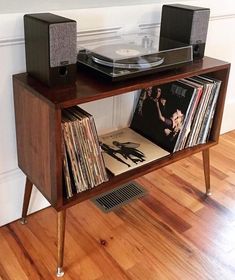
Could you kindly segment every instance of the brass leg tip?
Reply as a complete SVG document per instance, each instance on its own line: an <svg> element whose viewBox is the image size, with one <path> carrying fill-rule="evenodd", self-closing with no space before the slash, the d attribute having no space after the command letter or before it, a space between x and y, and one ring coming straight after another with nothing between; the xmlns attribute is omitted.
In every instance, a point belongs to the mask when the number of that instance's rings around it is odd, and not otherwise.
<svg viewBox="0 0 235 280"><path fill-rule="evenodd" d="M58 267L57 270L56 276L59 277L63 277L64 276L64 272L62 267Z"/></svg>
<svg viewBox="0 0 235 280"><path fill-rule="evenodd" d="M20 223L23 225L27 224L27 219L25 218L21 218Z"/></svg>
<svg viewBox="0 0 235 280"><path fill-rule="evenodd" d="M206 193L207 196L212 196L212 193L209 189Z"/></svg>

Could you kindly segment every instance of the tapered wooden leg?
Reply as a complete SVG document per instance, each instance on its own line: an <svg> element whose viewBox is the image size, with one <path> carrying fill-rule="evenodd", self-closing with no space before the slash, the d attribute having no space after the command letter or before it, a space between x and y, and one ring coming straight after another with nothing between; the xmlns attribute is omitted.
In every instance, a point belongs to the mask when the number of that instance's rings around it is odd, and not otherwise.
<svg viewBox="0 0 235 280"><path fill-rule="evenodd" d="M22 216L21 220L21 224L26 224L27 222L26 218L27 216L28 208L31 195L32 189L33 184L31 182L28 178L28 176L26 179L25 190L23 203Z"/></svg>
<svg viewBox="0 0 235 280"><path fill-rule="evenodd" d="M203 157L204 174L205 180L206 189L206 193L209 197L211 195L210 180L210 164L209 153L209 149L207 149L202 151Z"/></svg>
<svg viewBox="0 0 235 280"><path fill-rule="evenodd" d="M66 214L66 210L61 210L63 211L58 212L57 221L58 242L58 247L57 272L57 277L61 277L64 275L63 266L64 249L65 231Z"/></svg>

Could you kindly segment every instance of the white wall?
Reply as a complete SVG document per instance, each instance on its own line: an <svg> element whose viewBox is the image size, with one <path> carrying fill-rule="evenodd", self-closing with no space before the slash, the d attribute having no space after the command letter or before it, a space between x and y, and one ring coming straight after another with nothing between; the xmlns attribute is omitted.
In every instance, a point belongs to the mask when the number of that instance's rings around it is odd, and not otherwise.
<svg viewBox="0 0 235 280"><path fill-rule="evenodd" d="M58 10L79 9L86 8L84 9L90 8L111 7L116 6L120 6L141 5L139 4L145 5L153 3L162 3L167 1L159 0L127 0L129 1L123 0L69 0L63 1L65 0L49 0L45 1L31 0L26 0L22 1L17 5L16 1L11 1L13 0L8 1L6 6L6 1L2 0L0 3L0 13L7 13L32 12L30 11L38 12L46 10L51 10L49 11Z"/></svg>
<svg viewBox="0 0 235 280"><path fill-rule="evenodd" d="M35 3L32 1L26 1L24 5L19 8L11 2L4 5L0 2L0 6L2 13L0 16L0 56L1 60L0 67L0 175L0 226L10 222L20 217L23 195L25 177L17 166L17 159L15 135L14 115L13 98L11 76L16 73L25 72L25 64L23 26L23 14L39 11L52 11L57 14L66 16L77 20L78 24L78 40L95 33L98 36L118 32L122 26L128 29L139 26L146 28L159 28L161 9L161 5L167 1L159 1L158 4L149 4L154 1L142 1L137 2L133 0L133 3L142 3L142 5L125 6L101 8L64 10L64 6L59 6L54 3L61 4L62 2L47 1L48 5L34 7ZM176 1L189 4L211 8L211 13L206 50L206 55L215 57L232 63L231 73L222 128L222 132L235 129L235 122L233 122L232 111L235 106L235 96L233 93L233 86L235 83L235 72L234 68L235 60L235 38L234 34L235 22L235 5L232 0L224 0L221 8L221 1L208 1ZM121 97L110 98L106 100L97 102L95 106L91 103L83 106L95 115L99 132L105 132L114 127L119 127L124 125L130 117L130 113L134 100L134 94L128 94ZM38 210L49 205L39 192L34 190L30 206L30 212ZM74 8L72 5L76 1L69 1L67 7ZM102 112L107 112L106 108L111 108L110 112L104 115ZM96 2L91 0L87 4ZM113 0L112 5L117 4ZM98 1L105 4L106 2Z"/></svg>

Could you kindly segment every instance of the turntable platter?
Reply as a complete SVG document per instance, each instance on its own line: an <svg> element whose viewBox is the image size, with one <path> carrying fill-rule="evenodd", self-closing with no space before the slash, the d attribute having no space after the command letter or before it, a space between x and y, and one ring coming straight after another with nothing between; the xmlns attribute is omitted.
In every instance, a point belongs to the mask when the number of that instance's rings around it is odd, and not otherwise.
<svg viewBox="0 0 235 280"><path fill-rule="evenodd" d="M105 66L123 69L144 69L161 65L164 61L164 59L155 54L149 54L148 50L141 47L129 44L108 44L106 45L95 48L91 54L90 53L91 57L94 62Z"/></svg>
<svg viewBox="0 0 235 280"><path fill-rule="evenodd" d="M161 58L155 55L151 55L148 57L142 57L126 59L126 60L121 62L115 61L110 61L103 59L101 59L93 55L92 56L92 60L97 63L105 66L118 68L125 69L144 69L152 67L155 67L160 65L164 62L164 58Z"/></svg>

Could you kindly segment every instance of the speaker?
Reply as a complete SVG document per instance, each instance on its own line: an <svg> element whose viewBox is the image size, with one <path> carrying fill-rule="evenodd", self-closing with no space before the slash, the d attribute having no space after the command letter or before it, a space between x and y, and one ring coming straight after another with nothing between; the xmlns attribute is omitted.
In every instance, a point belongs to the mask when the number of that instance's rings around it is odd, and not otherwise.
<svg viewBox="0 0 235 280"><path fill-rule="evenodd" d="M207 34L210 11L210 9L206 8L185 5L177 4L173 4L171 5L163 5L162 9L162 13L160 33L160 38L159 49L162 50L168 49L174 46L175 41L183 43L192 45L194 58L203 58L204 54L205 47Z"/></svg>
<svg viewBox="0 0 235 280"><path fill-rule="evenodd" d="M49 13L41 13L37 14L28 14L24 15L25 46L26 56L26 68L28 73L50 87L58 85L66 85L75 83L76 77L77 46L77 25L76 21Z"/></svg>

